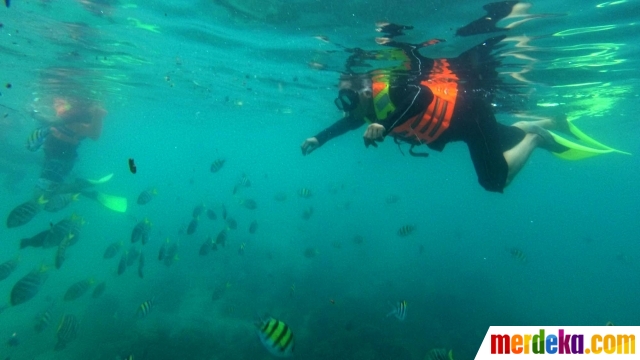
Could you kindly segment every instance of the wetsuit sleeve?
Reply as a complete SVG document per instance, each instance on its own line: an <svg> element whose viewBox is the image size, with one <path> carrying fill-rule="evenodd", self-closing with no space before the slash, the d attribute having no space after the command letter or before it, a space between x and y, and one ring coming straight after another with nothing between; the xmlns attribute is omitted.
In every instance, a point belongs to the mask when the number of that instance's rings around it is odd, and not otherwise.
<svg viewBox="0 0 640 360"><path fill-rule="evenodd" d="M329 127L314 136L318 141L320 146L328 141L333 138L342 135L348 131L356 129L364 124L364 120L359 120L352 117L344 117L339 120Z"/></svg>
<svg viewBox="0 0 640 360"><path fill-rule="evenodd" d="M385 127L387 135L396 127L401 125L409 119L421 113L426 110L433 99L433 94L428 87L417 84L408 84L404 86L391 86L390 91L391 101L397 105L395 111L388 115L386 119L379 123Z"/></svg>

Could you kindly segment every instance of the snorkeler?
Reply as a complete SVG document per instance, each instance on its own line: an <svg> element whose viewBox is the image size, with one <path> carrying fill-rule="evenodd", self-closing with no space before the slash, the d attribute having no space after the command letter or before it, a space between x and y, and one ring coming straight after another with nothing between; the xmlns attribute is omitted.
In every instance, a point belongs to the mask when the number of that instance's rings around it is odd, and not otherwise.
<svg viewBox="0 0 640 360"><path fill-rule="evenodd" d="M521 121L509 126L497 123L491 101L496 88L501 85L496 68L500 63L492 54L506 36L494 36L454 58L428 58L419 53L419 49L441 42L436 39L417 44L397 42L392 38L412 27L385 23L379 24L378 31L388 33L387 37L376 38L378 44L393 48L386 57L402 61L402 66L392 69L376 70L361 74L351 71L349 65L358 64L363 57L354 51L347 63L347 71L341 74L338 95L334 102L338 109L344 112L344 117L314 136L306 139L301 145L302 155L308 155L333 138L368 123L363 136L365 147L376 146L390 135L398 145L402 142L410 144L409 154L425 158L428 153L414 152L414 147L424 144L435 151L442 151L449 142L462 141L467 144L479 182L486 190L501 193L525 165L534 149L543 148L565 159L579 159L616 150L604 147L600 150L576 144L552 133L548 130L563 132L573 137L597 143L579 131L562 115L534 121ZM371 54L365 54L364 59L371 58Z"/></svg>
<svg viewBox="0 0 640 360"><path fill-rule="evenodd" d="M51 212L59 211L71 202L77 200L79 194L96 200L112 210L122 212L126 210L126 199L102 193L91 189L94 185L109 181L111 174L98 180L77 179L69 183L67 179L75 164L78 155L77 150L82 140L89 138L96 140L101 136L103 121L106 112L98 102L82 98L61 96L54 98L53 105L54 115L49 117L44 116L34 110L31 115L43 125L32 132L27 142L27 148L31 151L36 151L42 147L45 155L44 163L35 188L35 193L32 199L14 208L7 218L7 227L14 227L26 224L43 209Z"/></svg>
<svg viewBox="0 0 640 360"><path fill-rule="evenodd" d="M52 120L39 118L47 125L36 130L30 138L28 146L31 151L37 150L41 144L45 155L45 161L36 187L44 193L55 193L61 190L65 180L73 168L77 157L77 150L82 140L89 138L96 140L100 137L102 131L103 119L107 112L96 102L84 99L57 97L54 101L55 118Z"/></svg>
<svg viewBox="0 0 640 360"><path fill-rule="evenodd" d="M73 168L77 157L77 150L82 140L89 138L96 141L102 133L103 119L107 113L98 101L88 99L67 97L56 97L54 101L55 119L47 124L44 139L40 140L45 154L45 160L41 174L37 184L37 189L46 194L46 198L50 199L55 195L77 193L96 200L109 209L120 212L126 211L126 199L91 190L94 185L103 183L111 179L111 174L97 180L77 179L71 183L64 182Z"/></svg>

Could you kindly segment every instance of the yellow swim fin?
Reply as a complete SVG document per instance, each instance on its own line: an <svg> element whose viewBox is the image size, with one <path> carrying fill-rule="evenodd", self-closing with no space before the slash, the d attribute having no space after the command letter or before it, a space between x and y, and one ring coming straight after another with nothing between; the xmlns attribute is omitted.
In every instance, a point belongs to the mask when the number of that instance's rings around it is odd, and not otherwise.
<svg viewBox="0 0 640 360"><path fill-rule="evenodd" d="M551 133L555 141L559 144L568 148L568 150L563 152L553 152L553 154L563 159L568 160L581 160L598 155L610 153L614 152L617 150L609 149L599 149L588 147L566 139L555 134Z"/></svg>
<svg viewBox="0 0 640 360"><path fill-rule="evenodd" d="M569 131L582 142L587 145L579 144L562 137L550 131L551 134L557 143L570 149L560 153L552 153L555 155L566 160L579 160L584 159L598 155L616 152L621 154L632 155L629 153L614 149L603 144L590 137L570 122L568 122Z"/></svg>
<svg viewBox="0 0 640 360"><path fill-rule="evenodd" d="M101 178L96 180L90 179L86 179L86 181L93 185L102 184L107 182L112 178L114 174L112 173Z"/></svg>
<svg viewBox="0 0 640 360"><path fill-rule="evenodd" d="M614 149L603 144L590 137L583 132L578 128L570 122L568 122L570 132L578 138L587 145L596 148L607 150L612 150L612 151L624 154L631 155L630 153L625 152Z"/></svg>
<svg viewBox="0 0 640 360"><path fill-rule="evenodd" d="M104 206L109 209L118 212L122 212L122 213L126 212L127 208L127 199L123 197L116 196L103 193L99 192L96 192L95 200L96 200Z"/></svg>

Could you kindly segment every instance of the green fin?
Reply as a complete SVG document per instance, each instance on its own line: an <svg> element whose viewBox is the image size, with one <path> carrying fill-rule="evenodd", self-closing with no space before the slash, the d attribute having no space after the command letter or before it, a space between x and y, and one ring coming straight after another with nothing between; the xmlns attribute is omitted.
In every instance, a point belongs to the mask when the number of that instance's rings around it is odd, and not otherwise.
<svg viewBox="0 0 640 360"><path fill-rule="evenodd" d="M112 178L114 174L112 173L111 173L97 180L87 179L87 181L91 184L95 185L105 183L107 182Z"/></svg>
<svg viewBox="0 0 640 360"><path fill-rule="evenodd" d="M581 160L598 155L610 153L616 151L611 149L597 149L585 146L571 141L552 133L551 133L555 141L559 144L568 148L568 150L563 152L558 153L554 152L553 154L563 159L568 160Z"/></svg>
<svg viewBox="0 0 640 360"><path fill-rule="evenodd" d="M126 212L127 208L127 199L123 197L116 196L103 193L97 191L95 199L99 202L104 206L111 210L118 212Z"/></svg>
<svg viewBox="0 0 640 360"><path fill-rule="evenodd" d="M568 122L570 132L587 145L579 144L562 137L550 131L551 134L557 143L570 149L561 153L554 153L554 155L566 160L579 160L589 158L598 155L616 152L621 154L632 155L629 153L614 149L603 144L590 137L583 132L570 122Z"/></svg>
<svg viewBox="0 0 640 360"><path fill-rule="evenodd" d="M448 353L448 356L449 360L454 360L453 358L453 354L452 350L453 352L452 348Z"/></svg>
<svg viewBox="0 0 640 360"><path fill-rule="evenodd" d="M630 153L625 152L614 149L603 144L590 137L583 132L578 128L570 122L568 122L570 132L573 134L587 145L597 149L610 150L624 154L631 155Z"/></svg>

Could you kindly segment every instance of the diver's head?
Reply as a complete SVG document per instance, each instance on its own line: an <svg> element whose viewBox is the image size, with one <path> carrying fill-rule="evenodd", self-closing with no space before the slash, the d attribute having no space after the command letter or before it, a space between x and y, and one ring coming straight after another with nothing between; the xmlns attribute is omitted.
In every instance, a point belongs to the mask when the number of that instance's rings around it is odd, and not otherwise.
<svg viewBox="0 0 640 360"><path fill-rule="evenodd" d="M370 78L365 74L342 74L340 79L338 97L333 101L340 111L351 112L355 110L363 103L372 98L372 83Z"/></svg>
<svg viewBox="0 0 640 360"><path fill-rule="evenodd" d="M75 143L86 137L96 140L100 137L102 131L103 119L107 112L97 100L74 97L61 97L54 98L54 109L56 114L56 118L55 122L59 125L54 135L68 142ZM64 131L59 130L64 129Z"/></svg>
<svg viewBox="0 0 640 360"><path fill-rule="evenodd" d="M101 121L106 114L106 112L99 102L94 100L81 98L65 97L62 96L54 98L54 108L57 118L64 123L90 123L96 121Z"/></svg>

